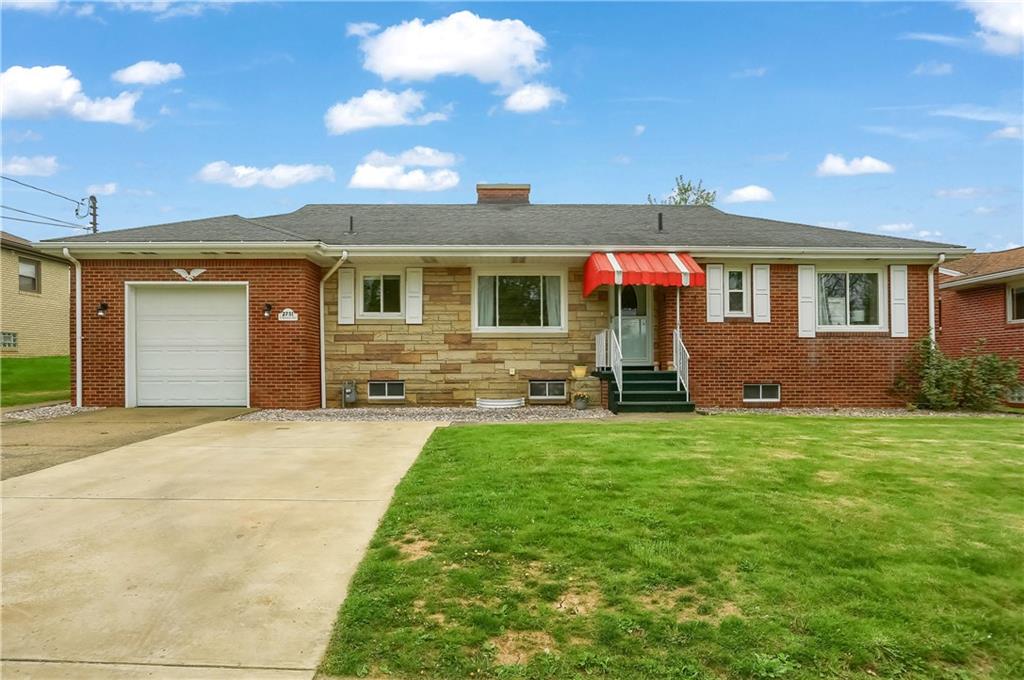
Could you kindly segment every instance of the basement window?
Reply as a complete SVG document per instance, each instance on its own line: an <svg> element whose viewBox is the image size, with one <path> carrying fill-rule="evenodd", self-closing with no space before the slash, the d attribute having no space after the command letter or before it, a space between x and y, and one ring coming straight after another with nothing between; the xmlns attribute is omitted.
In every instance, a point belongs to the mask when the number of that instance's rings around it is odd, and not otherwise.
<svg viewBox="0 0 1024 680"><path fill-rule="evenodd" d="M781 398L781 392L779 384L766 383L768 384L743 384L743 402L754 403L779 402Z"/></svg>
<svg viewBox="0 0 1024 680"><path fill-rule="evenodd" d="M561 380L531 380L529 383L529 396L531 401L560 402L566 402L566 382Z"/></svg>
<svg viewBox="0 0 1024 680"><path fill-rule="evenodd" d="M17 348L18 345L17 340L17 332L2 332L0 335L0 347L5 348Z"/></svg>
<svg viewBox="0 0 1024 680"><path fill-rule="evenodd" d="M371 400L405 400L405 390L404 381L368 381L368 398Z"/></svg>

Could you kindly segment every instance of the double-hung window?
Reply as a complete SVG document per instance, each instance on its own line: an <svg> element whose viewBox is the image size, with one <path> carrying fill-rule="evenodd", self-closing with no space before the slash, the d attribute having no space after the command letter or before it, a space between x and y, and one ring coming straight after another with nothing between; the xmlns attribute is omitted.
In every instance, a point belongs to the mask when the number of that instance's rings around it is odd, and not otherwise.
<svg viewBox="0 0 1024 680"><path fill-rule="evenodd" d="M402 277L400 273L377 272L360 272L361 284L359 288L360 295L359 308L361 317L400 318L403 312L403 302Z"/></svg>
<svg viewBox="0 0 1024 680"><path fill-rule="evenodd" d="M560 331L566 328L565 279L564 274L492 274L475 273L475 297L474 330L519 332L528 331Z"/></svg>
<svg viewBox="0 0 1024 680"><path fill-rule="evenodd" d="M1014 285L1012 284L1007 286L1007 319L1009 323L1020 323L1024 322L1024 283Z"/></svg>
<svg viewBox="0 0 1024 680"><path fill-rule="evenodd" d="M835 270L829 271L817 270L817 327L823 330L878 330L884 328L885 286L881 270Z"/></svg>
<svg viewBox="0 0 1024 680"><path fill-rule="evenodd" d="M18 273L19 291L36 293L40 292L40 276L41 264L38 260L34 260L25 258L19 258L18 265Z"/></svg>
<svg viewBox="0 0 1024 680"><path fill-rule="evenodd" d="M726 316L742 316L749 315L749 276L747 268L732 268L726 267L726 282L727 286L726 309Z"/></svg>

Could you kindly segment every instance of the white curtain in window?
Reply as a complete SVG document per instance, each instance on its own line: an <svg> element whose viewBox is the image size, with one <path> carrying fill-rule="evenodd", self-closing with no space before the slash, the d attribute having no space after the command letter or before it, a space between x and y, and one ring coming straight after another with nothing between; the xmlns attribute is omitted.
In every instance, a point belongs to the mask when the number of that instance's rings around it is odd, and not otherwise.
<svg viewBox="0 0 1024 680"><path fill-rule="evenodd" d="M492 276L482 276L478 278L477 298L478 316L478 326L483 327L489 327L496 326L495 289L496 277Z"/></svg>
<svg viewBox="0 0 1024 680"><path fill-rule="evenodd" d="M544 276L544 308L546 319L544 325L547 326L557 327L561 325L560 317L561 311L561 292L560 277L556 276Z"/></svg>

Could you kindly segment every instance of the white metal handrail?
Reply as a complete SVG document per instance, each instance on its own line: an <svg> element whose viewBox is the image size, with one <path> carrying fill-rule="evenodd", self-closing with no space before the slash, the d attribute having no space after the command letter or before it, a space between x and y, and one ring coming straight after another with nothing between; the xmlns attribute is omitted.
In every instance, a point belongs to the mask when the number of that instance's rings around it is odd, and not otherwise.
<svg viewBox="0 0 1024 680"><path fill-rule="evenodd" d="M609 344L611 364L611 368L617 385L620 403L622 401L623 389L623 361L621 345L619 339L615 333L609 333L611 341Z"/></svg>
<svg viewBox="0 0 1024 680"><path fill-rule="evenodd" d="M609 346L608 337L610 333L607 329L599 332L595 335L596 352L595 365L598 370L607 369L610 367L608 346Z"/></svg>
<svg viewBox="0 0 1024 680"><path fill-rule="evenodd" d="M687 399L692 401L692 397L689 394L689 353L682 341L681 333L679 329L673 330L673 364L675 368L677 379L677 391L681 388L685 389L687 393Z"/></svg>

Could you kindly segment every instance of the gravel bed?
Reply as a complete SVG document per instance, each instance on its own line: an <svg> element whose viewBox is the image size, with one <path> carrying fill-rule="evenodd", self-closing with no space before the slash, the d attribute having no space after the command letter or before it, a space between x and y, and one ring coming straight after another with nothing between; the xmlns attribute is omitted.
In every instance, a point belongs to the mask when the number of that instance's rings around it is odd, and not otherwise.
<svg viewBox="0 0 1024 680"><path fill-rule="evenodd" d="M68 403L60 404L30 408L13 411L9 411L3 414L3 420L32 421L36 421L62 417L93 411L101 410L105 407L74 407Z"/></svg>
<svg viewBox="0 0 1024 680"><path fill-rule="evenodd" d="M699 412L710 415L726 415L730 414L751 415L820 416L883 418L904 417L976 417L983 416L1014 417L1023 417L1019 414L999 412L955 411L910 410L902 408L745 408L701 408Z"/></svg>
<svg viewBox="0 0 1024 680"><path fill-rule="evenodd" d="M269 409L238 416L236 420L255 421L434 421L491 423L498 422L526 422L603 419L613 415L609 410L594 408L581 411L569 407L537 406L509 409L484 409L469 407L411 407L387 408L389 407L301 410Z"/></svg>

